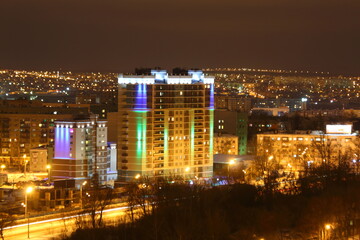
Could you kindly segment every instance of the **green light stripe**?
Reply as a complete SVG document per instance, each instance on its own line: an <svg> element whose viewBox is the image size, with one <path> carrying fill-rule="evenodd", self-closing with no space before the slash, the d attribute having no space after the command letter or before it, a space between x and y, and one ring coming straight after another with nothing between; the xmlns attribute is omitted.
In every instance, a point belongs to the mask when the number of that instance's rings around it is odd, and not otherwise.
<svg viewBox="0 0 360 240"><path fill-rule="evenodd" d="M190 122L191 120L190 124L191 128L190 129L190 148L191 146L190 152L191 162L193 165L194 157L194 144L195 138L194 140L195 135L194 128L195 128L194 123L194 111L192 111L194 110L190 111Z"/></svg>
<svg viewBox="0 0 360 240"><path fill-rule="evenodd" d="M212 108L209 113L210 113L210 145L209 149L210 159L212 159L213 153L213 144L214 128L214 112Z"/></svg>
<svg viewBox="0 0 360 240"><path fill-rule="evenodd" d="M168 163L168 128L167 125L164 129L164 162Z"/></svg>
<svg viewBox="0 0 360 240"><path fill-rule="evenodd" d="M136 161L138 165L138 166L142 166L142 162L146 157L146 122L147 124L146 117L146 112L142 111L136 111L136 134L137 138L136 153Z"/></svg>

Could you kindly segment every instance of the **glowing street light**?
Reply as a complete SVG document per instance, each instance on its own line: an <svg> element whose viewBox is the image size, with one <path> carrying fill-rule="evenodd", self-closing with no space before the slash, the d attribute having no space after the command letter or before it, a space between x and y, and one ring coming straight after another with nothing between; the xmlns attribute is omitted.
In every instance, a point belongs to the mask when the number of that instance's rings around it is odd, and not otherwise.
<svg viewBox="0 0 360 240"><path fill-rule="evenodd" d="M140 174L136 174L135 179L139 179L141 175Z"/></svg>
<svg viewBox="0 0 360 240"><path fill-rule="evenodd" d="M80 186L80 208L83 209L83 203L82 199L83 195L83 185L84 187L87 183L87 181L84 181Z"/></svg>
<svg viewBox="0 0 360 240"><path fill-rule="evenodd" d="M3 172L6 167L3 163L1 166L1 172Z"/></svg>
<svg viewBox="0 0 360 240"><path fill-rule="evenodd" d="M325 224L325 229L327 230L331 230L331 226L332 228L331 224Z"/></svg>
<svg viewBox="0 0 360 240"><path fill-rule="evenodd" d="M236 163L234 159L231 159L228 163L227 167L228 179L230 178L229 174L230 176L230 166L235 164Z"/></svg>
<svg viewBox="0 0 360 240"><path fill-rule="evenodd" d="M51 165L47 164L49 165L46 165L46 168L48 172L48 183L50 183L51 171Z"/></svg>
<svg viewBox="0 0 360 240"><path fill-rule="evenodd" d="M190 167L186 167L184 170L184 182L186 178L186 173L187 175L190 171Z"/></svg>
<svg viewBox="0 0 360 240"><path fill-rule="evenodd" d="M325 224L324 225L324 230L323 228L321 232L322 234L322 239L326 240L329 239L330 239L331 231L333 227L331 224L327 223Z"/></svg>
<svg viewBox="0 0 360 240"><path fill-rule="evenodd" d="M28 161L29 160L26 160L27 155L25 154L23 155L24 161L24 174L26 177L26 169Z"/></svg>
<svg viewBox="0 0 360 240"><path fill-rule="evenodd" d="M28 239L30 238L29 223L28 205L28 194L29 194L33 191L33 187L30 186L26 188L25 193L25 217L26 217L28 221L27 220L28 224Z"/></svg>

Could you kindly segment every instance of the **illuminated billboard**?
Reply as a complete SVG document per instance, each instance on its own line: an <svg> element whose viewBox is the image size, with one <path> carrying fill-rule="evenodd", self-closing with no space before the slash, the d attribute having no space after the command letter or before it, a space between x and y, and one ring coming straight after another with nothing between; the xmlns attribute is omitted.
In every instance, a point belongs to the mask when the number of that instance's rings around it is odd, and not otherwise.
<svg viewBox="0 0 360 240"><path fill-rule="evenodd" d="M346 125L326 125L326 133L329 134L351 134L352 129L352 125L350 124Z"/></svg>

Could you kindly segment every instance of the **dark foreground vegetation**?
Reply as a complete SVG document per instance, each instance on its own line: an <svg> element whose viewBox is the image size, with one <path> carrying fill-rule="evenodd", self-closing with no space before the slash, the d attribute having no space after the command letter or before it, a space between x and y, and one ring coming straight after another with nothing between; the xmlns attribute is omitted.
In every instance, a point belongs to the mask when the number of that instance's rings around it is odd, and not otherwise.
<svg viewBox="0 0 360 240"><path fill-rule="evenodd" d="M127 220L123 219L115 226L104 226L93 228L80 228L66 239L136 240L143 239L166 240L239 239L244 240L277 239L281 240L290 239L347 239L360 233L360 177L345 166L321 166L305 172L299 180L291 186L287 185L286 189L276 188L256 187L251 185L238 183L230 185L210 188L195 184L192 185L166 181L151 182L147 179L128 185L128 204L139 206L139 211L129 208Z"/></svg>

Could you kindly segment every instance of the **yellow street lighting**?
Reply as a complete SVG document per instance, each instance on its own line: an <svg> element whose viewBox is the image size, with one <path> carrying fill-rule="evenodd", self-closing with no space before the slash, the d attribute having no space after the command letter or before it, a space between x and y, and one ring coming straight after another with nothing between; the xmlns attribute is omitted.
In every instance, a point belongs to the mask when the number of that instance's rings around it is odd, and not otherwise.
<svg viewBox="0 0 360 240"><path fill-rule="evenodd" d="M6 167L3 163L1 166L2 173Z"/></svg>
<svg viewBox="0 0 360 240"><path fill-rule="evenodd" d="M184 181L186 179L188 174L189 174L190 170L190 167L185 167L183 177Z"/></svg>
<svg viewBox="0 0 360 240"><path fill-rule="evenodd" d="M24 174L26 177L26 169L28 161L26 158L28 156L25 154L23 155L24 161Z"/></svg>
<svg viewBox="0 0 360 240"><path fill-rule="evenodd" d="M140 174L136 174L135 179L139 179L140 178Z"/></svg>
<svg viewBox="0 0 360 240"><path fill-rule="evenodd" d="M271 160L275 157L272 155L268 157L268 160Z"/></svg>
<svg viewBox="0 0 360 240"><path fill-rule="evenodd" d="M332 226L330 225L332 224L325 224L325 228L326 230L330 230Z"/></svg>
<svg viewBox="0 0 360 240"><path fill-rule="evenodd" d="M33 187L29 186L28 188L27 186L26 192L27 194L32 192L33 191Z"/></svg>
<svg viewBox="0 0 360 240"><path fill-rule="evenodd" d="M232 159L228 162L227 168L228 182L230 178L230 166L235 164L235 160L233 159Z"/></svg>
<svg viewBox="0 0 360 240"><path fill-rule="evenodd" d="M33 191L33 187L31 186L30 186L26 188L25 195L25 217L27 218L28 222L28 239L30 238L29 227L29 222L28 207L28 194L29 194Z"/></svg>
<svg viewBox="0 0 360 240"><path fill-rule="evenodd" d="M83 185L84 187L87 183L87 181L84 181L80 186L80 206L81 210L83 207L83 203L82 199L83 195Z"/></svg>
<svg viewBox="0 0 360 240"><path fill-rule="evenodd" d="M46 167L48 174L48 182L50 185L51 173L51 165L47 164Z"/></svg>

